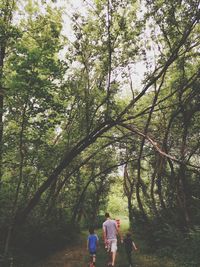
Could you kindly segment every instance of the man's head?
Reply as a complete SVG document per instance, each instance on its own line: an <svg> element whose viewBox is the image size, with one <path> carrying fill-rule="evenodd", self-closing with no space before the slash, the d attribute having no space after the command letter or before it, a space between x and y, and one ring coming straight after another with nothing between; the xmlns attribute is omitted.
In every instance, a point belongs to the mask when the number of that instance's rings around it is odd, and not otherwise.
<svg viewBox="0 0 200 267"><path fill-rule="evenodd" d="M109 218L110 216L108 212L106 212L105 215L106 218Z"/></svg>

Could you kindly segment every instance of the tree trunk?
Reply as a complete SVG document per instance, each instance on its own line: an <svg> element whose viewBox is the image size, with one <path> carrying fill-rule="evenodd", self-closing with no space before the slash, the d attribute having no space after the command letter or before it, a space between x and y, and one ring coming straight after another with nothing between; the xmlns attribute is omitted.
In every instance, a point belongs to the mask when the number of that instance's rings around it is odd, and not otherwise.
<svg viewBox="0 0 200 267"><path fill-rule="evenodd" d="M153 213L157 216L155 217L158 217L158 212L156 204L154 189L155 189L155 181L157 173L157 164L155 164L154 167L154 171L152 175L151 180L150 193L152 201L152 209Z"/></svg>
<svg viewBox="0 0 200 267"><path fill-rule="evenodd" d="M3 77L3 70L5 54L6 47L6 43L4 42L3 41L0 45L0 187L1 185L3 172L2 168L3 169L2 161L3 157L2 155L3 153L3 122L4 104L4 93L2 77Z"/></svg>
<svg viewBox="0 0 200 267"><path fill-rule="evenodd" d="M137 181L136 186L136 197L139 209L141 213L143 221L147 223L148 219L147 220L147 216L143 207L143 204L141 200L140 193L141 183L140 185L139 181Z"/></svg>
<svg viewBox="0 0 200 267"><path fill-rule="evenodd" d="M15 219L17 209L20 191L20 189L23 179L23 165L24 163L23 138L25 126L25 116L26 114L27 102L24 106L22 113L22 118L21 129L19 137L20 141L19 142L19 152L20 156L19 169L19 176L16 189L15 196L12 209L11 212L10 220L10 224L8 228L8 231L5 244L4 253L6 255L8 254L9 246L12 238L12 234L15 227L14 217Z"/></svg>

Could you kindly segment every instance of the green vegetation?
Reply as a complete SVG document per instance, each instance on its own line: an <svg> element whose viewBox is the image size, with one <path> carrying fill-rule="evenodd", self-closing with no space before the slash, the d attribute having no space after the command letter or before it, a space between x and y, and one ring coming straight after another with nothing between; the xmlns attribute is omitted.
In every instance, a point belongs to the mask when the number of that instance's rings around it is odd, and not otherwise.
<svg viewBox="0 0 200 267"><path fill-rule="evenodd" d="M135 235L134 236L134 240L138 247L138 251L137 252L133 252L132 256L136 265L137 266L146 267L144 266L153 267L161 267L159 266L168 267L177 267L177 265L176 264L169 254L168 257L164 257L160 255L149 253L145 247L145 245L139 236ZM108 265L107 264L108 256L104 248L104 245L101 238L102 234L102 230L100 230L96 232L100 238L100 244L97 255L97 262L96 266L99 267ZM124 249L124 245L119 242L118 245L118 250L116 263L116 267L128 266L127 261L126 254ZM122 233L125 234L128 229L127 219L123 218L125 219L121 221L122 224ZM89 257L86 254L84 262L82 265L82 260L80 266L85 266L88 262Z"/></svg>
<svg viewBox="0 0 200 267"><path fill-rule="evenodd" d="M200 183L199 176L200 172L199 157L200 150L199 133L200 128L199 31L199 1L149 0L140 1L124 0L83 1L85 12L75 11L66 6L59 6L66 1L22 0L0 0L0 214L0 265L9 266L12 258L16 267L25 264L26 267L34 261L75 241L81 230L91 224L101 226L104 212L109 210L114 217L127 217L131 229L144 242L143 246L151 255L170 256L181 267L198 267L200 262L198 250L200 243ZM65 36L68 25L65 20L66 11L71 20L72 35Z"/></svg>

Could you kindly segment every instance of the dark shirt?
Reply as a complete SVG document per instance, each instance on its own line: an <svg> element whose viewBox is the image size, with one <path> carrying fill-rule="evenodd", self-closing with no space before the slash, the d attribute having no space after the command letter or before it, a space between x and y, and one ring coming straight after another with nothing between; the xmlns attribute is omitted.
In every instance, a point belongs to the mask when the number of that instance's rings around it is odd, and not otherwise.
<svg viewBox="0 0 200 267"><path fill-rule="evenodd" d="M125 250L129 252L131 252L133 248L133 241L131 237L125 237L124 240Z"/></svg>

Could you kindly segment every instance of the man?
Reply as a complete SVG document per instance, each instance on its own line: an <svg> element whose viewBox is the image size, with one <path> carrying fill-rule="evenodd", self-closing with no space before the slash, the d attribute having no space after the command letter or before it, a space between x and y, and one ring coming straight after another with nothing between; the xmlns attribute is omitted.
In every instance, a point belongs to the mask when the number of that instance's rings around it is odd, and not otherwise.
<svg viewBox="0 0 200 267"><path fill-rule="evenodd" d="M119 235L122 243L123 241L123 239L118 227L116 221L111 219L109 213L107 213L105 214L106 220L103 224L103 235L105 247L109 253L110 259L110 263L109 261L108 266L113 267L115 263L117 248L117 235Z"/></svg>

